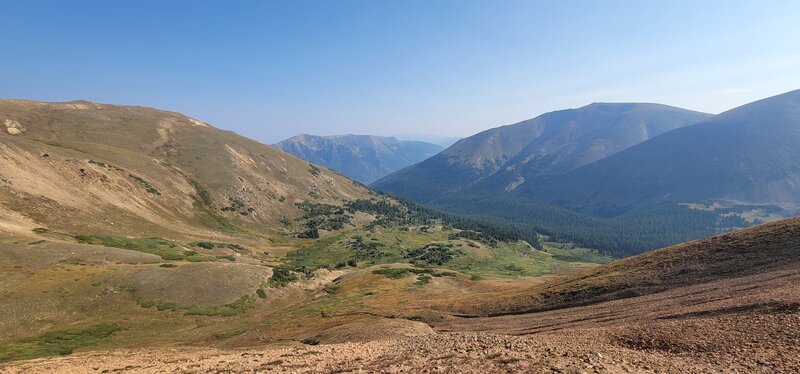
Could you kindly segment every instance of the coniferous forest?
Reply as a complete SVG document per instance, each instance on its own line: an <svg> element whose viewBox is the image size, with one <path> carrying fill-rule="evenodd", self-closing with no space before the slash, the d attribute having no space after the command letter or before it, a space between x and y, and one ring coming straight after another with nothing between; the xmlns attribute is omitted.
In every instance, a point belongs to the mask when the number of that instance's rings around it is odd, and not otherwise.
<svg viewBox="0 0 800 374"><path fill-rule="evenodd" d="M539 202L514 198L495 197L468 199L461 201L449 200L446 204L433 202L429 205L435 208L454 213L479 222L490 222L494 225L527 237L539 234L545 235L554 241L572 242L580 246L596 249L602 253L616 257L624 257L698 238L710 236L736 228L748 226L758 222L747 222L738 215L725 215L731 210L715 211L692 209L684 205L668 204L611 217L594 216Z"/></svg>

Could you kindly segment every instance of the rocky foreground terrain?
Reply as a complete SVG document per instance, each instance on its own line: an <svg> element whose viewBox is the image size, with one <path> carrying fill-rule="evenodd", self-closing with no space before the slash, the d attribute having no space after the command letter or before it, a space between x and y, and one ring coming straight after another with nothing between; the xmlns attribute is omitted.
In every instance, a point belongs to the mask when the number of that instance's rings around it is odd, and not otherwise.
<svg viewBox="0 0 800 374"><path fill-rule="evenodd" d="M226 351L201 349L121 351L110 354L86 354L28 363L7 370L12 373L33 372L45 373L58 371L79 373L114 372L174 372L195 373L218 372L374 372L407 373L472 372L476 373L517 371L567 373L572 372L642 372L669 371L680 372L709 370L709 366L686 360L676 361L664 355L648 355L603 344L599 345L590 341L582 341L574 337L534 336L522 337L472 333L447 333L435 335L365 343L350 343L305 347L290 347L260 350Z"/></svg>
<svg viewBox="0 0 800 374"><path fill-rule="evenodd" d="M497 314L487 304L509 302L505 297L472 301L458 307L479 313L442 313L423 318L429 328L414 330L413 335L367 341L321 344L317 341L281 341L235 348L144 346L114 350L81 352L68 356L6 363L0 371L11 373L181 372L186 373L226 372L371 372L442 373L446 372L621 373L795 373L800 371L800 227L800 219L790 219L670 248L616 262L540 286L540 291L506 295L528 305L527 311L519 305ZM387 323L362 324L361 329L382 328L389 337L395 321L411 322L397 316L374 316Z"/></svg>
<svg viewBox="0 0 800 374"><path fill-rule="evenodd" d="M83 373L112 372L146 373L161 372L199 373L214 372L298 372L302 373L333 372L440 373L449 372L477 373L500 372L575 373L709 373L720 372L763 373L796 372L799 364L796 334L792 336L794 346L784 346L785 352L772 352L771 358L765 358L764 351L749 351L744 347L740 357L730 357L727 353L699 352L682 352L683 347L651 347L652 351L626 348L609 340L602 330L587 329L564 335L508 336L484 333L448 333L363 343L345 343L315 346L297 346L251 350L173 349L116 351L112 353L89 353L46 360L38 360L3 369L10 373L41 373L60 372ZM766 318L756 320L758 327L787 323L787 328L800 324L800 315L795 314L776 319ZM673 338L686 332L679 328L667 333ZM647 338L647 331L634 332L634 337ZM719 327L732 320L720 320ZM658 349L676 349L675 353Z"/></svg>
<svg viewBox="0 0 800 374"><path fill-rule="evenodd" d="M797 373L800 365L800 269L789 267L768 273L708 283L655 294L607 302L596 305L539 313L473 318L450 317L432 325L439 332L425 335L365 342L312 345L291 344L254 349L227 350L196 348L141 349L85 353L64 357L34 360L0 368L2 372L15 373L179 372L186 373L229 372L277 372L324 373L345 372L431 373L461 372L466 373L511 372L557 373Z"/></svg>

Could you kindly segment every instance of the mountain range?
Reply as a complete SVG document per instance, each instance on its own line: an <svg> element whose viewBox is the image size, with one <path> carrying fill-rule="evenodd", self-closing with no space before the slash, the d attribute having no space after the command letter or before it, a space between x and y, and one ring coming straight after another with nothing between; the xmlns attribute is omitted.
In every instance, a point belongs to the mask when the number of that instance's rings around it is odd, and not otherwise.
<svg viewBox="0 0 800 374"><path fill-rule="evenodd" d="M461 140L434 157L390 175L374 183L375 188L423 202L433 201L450 193L460 192L479 183L478 190L497 192L513 191L527 182L543 176L562 174L603 158L665 132L697 122L711 115L657 104L633 104L595 103L584 107L547 113L532 119L515 124L491 129Z"/></svg>
<svg viewBox="0 0 800 374"><path fill-rule="evenodd" d="M800 91L793 91L739 107L715 116L654 104L592 104L582 108L549 113L519 124L491 129L464 139L432 158L392 174L372 184L375 188L447 211L515 225L522 231L532 231L598 248L616 249L634 253L793 214L800 203L800 128Z"/></svg>
<svg viewBox="0 0 800 374"><path fill-rule="evenodd" d="M668 203L710 200L742 204L775 204L780 206L795 207L800 205L800 111L800 89L751 103L725 112L693 125L671 131L594 163L560 176L540 180L536 185L523 186L519 194L585 211L608 215Z"/></svg>
<svg viewBox="0 0 800 374"><path fill-rule="evenodd" d="M357 181L368 184L396 171L426 159L441 151L444 147L434 144L418 141L399 140L393 137L384 137L368 135L344 135L318 136L302 134L279 142L274 145L280 149L304 160L327 167Z"/></svg>

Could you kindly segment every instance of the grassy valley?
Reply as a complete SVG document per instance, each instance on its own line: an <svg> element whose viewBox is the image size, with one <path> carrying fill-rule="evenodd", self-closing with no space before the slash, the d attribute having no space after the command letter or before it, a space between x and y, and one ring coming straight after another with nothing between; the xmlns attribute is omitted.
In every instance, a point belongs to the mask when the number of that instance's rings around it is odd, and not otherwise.
<svg viewBox="0 0 800 374"><path fill-rule="evenodd" d="M0 321L9 333L0 348L7 361L43 355L63 354L68 350L127 347L141 344L212 344L222 346L252 345L252 342L313 339L327 343L344 339L338 331L343 324L350 329L384 320L412 329L421 329L426 325L413 321L441 313L431 309L432 300L456 295L496 292L520 288L530 283L531 278L570 271L610 260L591 251L543 242L544 250L538 250L521 240L502 240L470 230L445 225L442 219L425 219L399 203L377 198L368 204L363 199L341 207L315 205L312 211L320 215L307 214L288 225L297 228L274 240L282 244L280 247L243 244L84 234L71 236L58 230L36 230L24 235L6 235L2 241L3 294L0 303L7 312ZM65 343L62 354L38 341L50 340L60 326L76 326L76 334L94 330L95 326L116 326L114 330L83 343ZM320 228L330 223L345 221L349 227L319 230L320 238L298 239L310 224ZM386 205L404 210L390 215L370 213L352 207ZM44 305L57 305L57 308L39 308ZM353 314L365 316L351 321ZM30 310L41 310L32 316Z"/></svg>

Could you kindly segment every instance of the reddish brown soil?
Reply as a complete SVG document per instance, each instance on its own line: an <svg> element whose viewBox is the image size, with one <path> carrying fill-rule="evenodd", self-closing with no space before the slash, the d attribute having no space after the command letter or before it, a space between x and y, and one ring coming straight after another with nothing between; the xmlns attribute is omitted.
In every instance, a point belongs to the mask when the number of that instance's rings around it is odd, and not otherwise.
<svg viewBox="0 0 800 374"><path fill-rule="evenodd" d="M487 333L570 339L580 342L592 341L594 349L602 350L611 347L668 358L676 365L680 363L699 369L705 367L734 372L800 372L800 269L793 265L786 268L767 273L679 288L661 293L612 301L594 305L536 313L490 317L472 318L452 317L435 324L436 331L475 331Z"/></svg>
<svg viewBox="0 0 800 374"><path fill-rule="evenodd" d="M60 358L36 360L1 369L10 372L98 372L102 371L203 373L208 372L442 372L625 373L705 373L728 372L751 373L796 373L800 368L800 270L790 267L761 274L685 287L661 293L612 301L590 306L528 314L473 318L452 317L435 324L438 334L358 343L344 343L314 346L291 346L229 351L193 348L123 351L79 354Z"/></svg>

